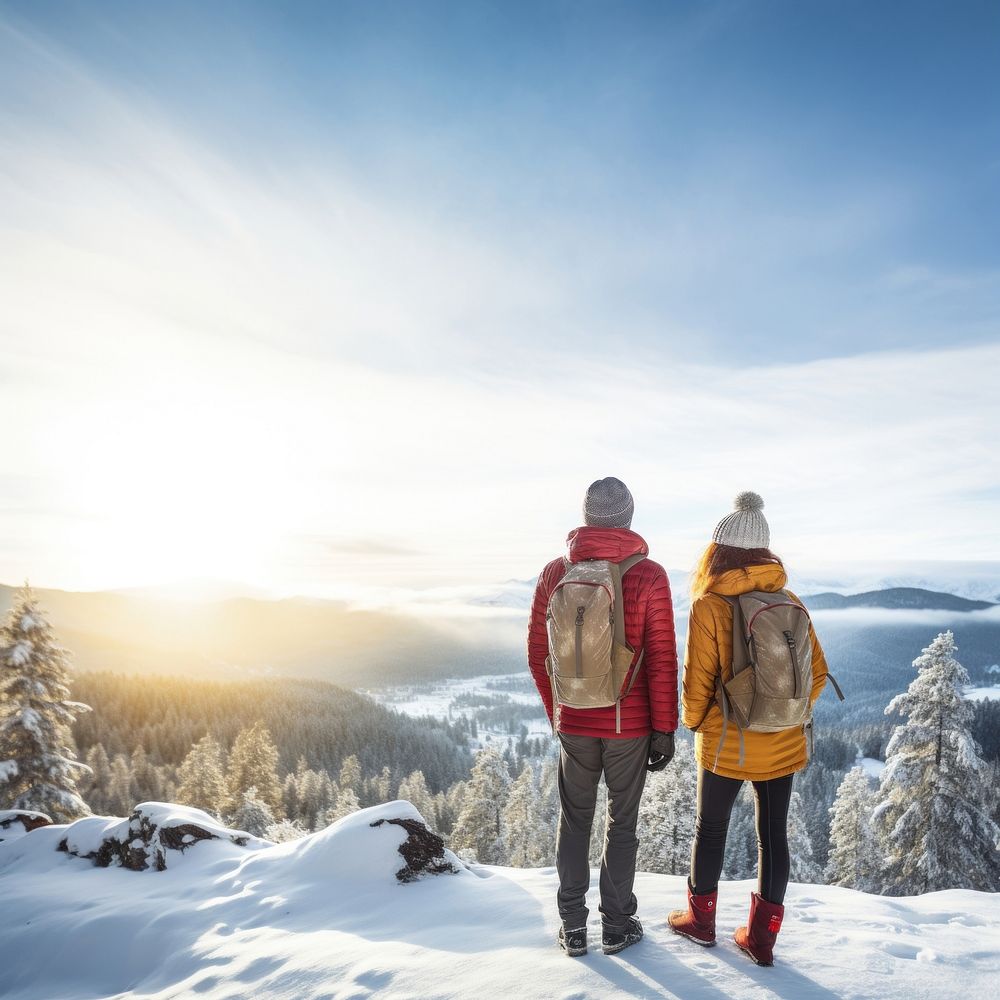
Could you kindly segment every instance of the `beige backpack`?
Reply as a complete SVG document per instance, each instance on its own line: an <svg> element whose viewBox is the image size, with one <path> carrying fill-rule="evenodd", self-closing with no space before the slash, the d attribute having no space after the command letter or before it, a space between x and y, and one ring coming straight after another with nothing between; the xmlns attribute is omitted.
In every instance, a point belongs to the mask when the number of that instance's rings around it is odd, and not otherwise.
<svg viewBox="0 0 1000 1000"><path fill-rule="evenodd" d="M730 678L724 683L720 675L716 683L716 699L722 711L724 724L714 767L721 756L729 721L735 722L740 738L740 766L744 761L744 731L777 732L798 727L811 727L810 699L813 682L812 648L809 613L785 591L769 592L755 591L735 597L720 595L731 605L733 612L733 660ZM841 701L844 697L835 679L827 673Z"/></svg>
<svg viewBox="0 0 1000 1000"><path fill-rule="evenodd" d="M639 673L643 656L641 651L626 690L622 689L636 653L626 641L621 577L646 556L637 553L618 564L604 559L566 564L566 572L549 597L546 616L549 653L545 665L552 684L553 704L585 709L616 706L616 733L621 731L620 702L631 690Z"/></svg>

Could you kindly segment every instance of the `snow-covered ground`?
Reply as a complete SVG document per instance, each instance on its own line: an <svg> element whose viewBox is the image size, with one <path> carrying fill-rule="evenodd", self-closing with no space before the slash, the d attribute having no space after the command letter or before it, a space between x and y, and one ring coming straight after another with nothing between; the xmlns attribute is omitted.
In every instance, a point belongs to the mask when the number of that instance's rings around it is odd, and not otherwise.
<svg viewBox="0 0 1000 1000"><path fill-rule="evenodd" d="M530 870L478 867L401 884L396 878L405 830L382 820L416 815L409 803L392 803L353 814L324 831L285 845L241 847L227 839L193 843L185 852L171 851L167 871L94 868L90 861L55 851L67 828L43 828L0 846L0 985L6 1000L81 1000L98 997L325 1000L385 998L636 998L831 1000L835 998L920 1000L994 995L1000 971L1000 907L997 896L958 889L910 898L878 898L835 887L792 885L773 969L757 969L727 939L745 915L751 883L725 883L719 897L720 946L706 951L668 932L664 922L667 911L684 897L683 878L639 874L636 887L647 939L614 958L595 949L583 959L568 959L556 949L555 876L552 869ZM599 935L596 899L592 899L591 940Z"/></svg>
<svg viewBox="0 0 1000 1000"><path fill-rule="evenodd" d="M495 697L507 697L511 704L526 706L535 711L521 720L530 737L551 736L551 729L538 693L526 669L519 674L488 675L382 688L364 692L381 704L407 715L419 718L429 716L440 719L477 718L481 715L480 706L456 704L456 698L481 699L485 702ZM511 735L505 727L498 727L478 722L479 738L474 743L481 745L488 739L493 744L518 740L518 735Z"/></svg>

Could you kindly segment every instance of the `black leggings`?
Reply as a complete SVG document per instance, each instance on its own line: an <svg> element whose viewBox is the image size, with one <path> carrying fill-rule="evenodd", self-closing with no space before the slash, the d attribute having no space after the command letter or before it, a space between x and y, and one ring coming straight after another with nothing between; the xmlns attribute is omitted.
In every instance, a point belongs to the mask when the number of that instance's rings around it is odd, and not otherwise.
<svg viewBox="0 0 1000 1000"><path fill-rule="evenodd" d="M697 817L695 841L692 850L690 881L695 895L716 891L722 870L730 815L743 781L718 775L700 767L697 788ZM780 778L753 782L758 850L759 893L767 902L782 904L789 877L790 861L787 838L787 818L792 788L792 774Z"/></svg>

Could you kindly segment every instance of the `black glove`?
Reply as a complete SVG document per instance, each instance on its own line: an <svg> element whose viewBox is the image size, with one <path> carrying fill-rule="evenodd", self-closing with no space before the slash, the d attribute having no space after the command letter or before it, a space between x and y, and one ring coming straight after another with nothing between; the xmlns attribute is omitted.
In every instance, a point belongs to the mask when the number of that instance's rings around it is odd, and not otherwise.
<svg viewBox="0 0 1000 1000"><path fill-rule="evenodd" d="M654 731L651 738L646 769L651 772L659 771L665 768L674 756L674 734Z"/></svg>

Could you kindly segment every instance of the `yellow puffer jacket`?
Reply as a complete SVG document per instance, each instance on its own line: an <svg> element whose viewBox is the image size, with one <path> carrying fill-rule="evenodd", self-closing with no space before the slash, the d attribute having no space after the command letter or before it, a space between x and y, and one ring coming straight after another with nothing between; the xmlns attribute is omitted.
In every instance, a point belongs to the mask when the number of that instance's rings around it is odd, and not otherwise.
<svg viewBox="0 0 1000 1000"><path fill-rule="evenodd" d="M791 774L804 768L807 762L806 736L801 727L774 733L744 731L745 752L743 766L739 762L739 731L731 721L717 766L713 767L723 729L722 712L715 700L716 680L721 671L724 681L729 679L732 661L732 607L719 595L734 596L752 591L776 592L784 588L787 574L777 564L763 564L726 572L717 579L709 593L696 600L691 606L684 667L682 700L684 725L696 732L695 753L700 765L723 776L749 780L766 780ZM825 685L828 668L823 651L810 624L814 680L810 700L812 705Z"/></svg>

